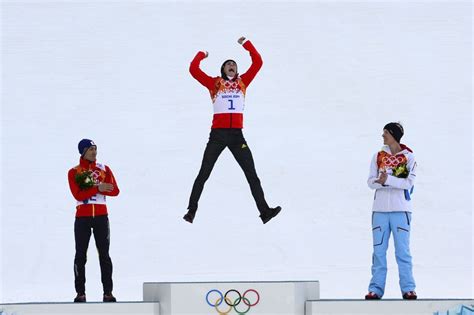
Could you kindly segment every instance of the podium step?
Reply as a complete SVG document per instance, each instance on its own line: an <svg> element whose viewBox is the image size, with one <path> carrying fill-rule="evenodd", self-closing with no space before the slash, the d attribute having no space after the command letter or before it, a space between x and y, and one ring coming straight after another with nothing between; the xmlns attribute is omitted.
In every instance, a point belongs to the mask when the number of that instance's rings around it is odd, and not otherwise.
<svg viewBox="0 0 474 315"><path fill-rule="evenodd" d="M474 300L464 299L428 299L412 300L408 301L404 300L385 300L377 300L373 301L359 300L327 300L307 301L305 315L324 315L328 314L335 315L359 315L363 314L372 315L379 314L394 315L432 315L436 314L443 315L450 311L452 311L448 313L454 315L453 310L458 309L463 305L472 307ZM466 311L458 315L474 314L474 312L469 312L465 307Z"/></svg>
<svg viewBox="0 0 474 315"><path fill-rule="evenodd" d="M319 299L319 281L293 281L279 282L200 282L178 283L167 283L147 282L143 284L143 300L149 302L160 301L160 315L185 314L193 315L200 314L206 315L215 314L234 314L245 313L259 315L304 315L305 301L312 299Z"/></svg>
<svg viewBox="0 0 474 315"><path fill-rule="evenodd" d="M108 315L117 314L152 315L159 315L159 303L153 302L122 302L110 303L89 302L85 303L34 303L12 304L0 304L0 315L50 315L54 314L71 315Z"/></svg>

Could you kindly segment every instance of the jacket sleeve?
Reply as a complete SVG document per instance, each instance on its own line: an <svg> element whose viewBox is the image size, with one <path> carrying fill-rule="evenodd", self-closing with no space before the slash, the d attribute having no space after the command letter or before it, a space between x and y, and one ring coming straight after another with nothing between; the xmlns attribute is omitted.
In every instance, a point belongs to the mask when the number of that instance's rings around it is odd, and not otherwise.
<svg viewBox="0 0 474 315"><path fill-rule="evenodd" d="M76 171L75 169L71 169L68 173L68 178L70 190L72 194L77 201L81 201L86 200L97 194L99 192L97 186L94 186L90 188L85 190L81 190L75 180Z"/></svg>
<svg viewBox="0 0 474 315"><path fill-rule="evenodd" d="M200 63L205 57L205 53L201 51L199 51L191 62L189 70L192 76L199 82L204 86L210 90L214 89L214 80L213 78L209 76L200 69Z"/></svg>
<svg viewBox="0 0 474 315"><path fill-rule="evenodd" d="M262 60L261 56L251 42L247 40L243 45L244 49L246 49L250 54L252 61L252 63L250 67L245 73L240 76L242 80L246 87L247 86L252 82L258 72L261 68L263 64L263 60Z"/></svg>
<svg viewBox="0 0 474 315"><path fill-rule="evenodd" d="M416 176L416 169L417 165L413 154L409 154L408 157L408 163L407 167L409 171L409 174L407 178L400 178L390 175L388 175L385 185L390 188L406 189L408 190L412 188L415 182Z"/></svg>
<svg viewBox="0 0 474 315"><path fill-rule="evenodd" d="M104 166L106 167L106 177L104 182L107 183L113 184L114 185L114 189L110 192L101 192L101 194L109 196L117 196L120 192L118 185L113 174L111 170L108 166Z"/></svg>
<svg viewBox="0 0 474 315"><path fill-rule="evenodd" d="M377 157L378 153L376 153L373 157L370 165L369 176L367 181L369 188L374 189L379 189L386 188L386 186L384 186L378 183L375 183L379 176L377 162Z"/></svg>

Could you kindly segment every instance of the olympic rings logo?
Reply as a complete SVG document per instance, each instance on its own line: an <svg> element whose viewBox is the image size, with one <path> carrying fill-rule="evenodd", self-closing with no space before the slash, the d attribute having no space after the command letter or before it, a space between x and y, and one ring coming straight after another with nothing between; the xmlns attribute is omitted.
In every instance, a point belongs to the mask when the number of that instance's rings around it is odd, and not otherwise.
<svg viewBox="0 0 474 315"><path fill-rule="evenodd" d="M206 301L208 305L216 309L219 315L225 315L230 313L234 309L236 313L240 315L248 313L252 307L258 304L260 300L260 295L256 290L252 289L248 289L242 295L238 290L232 289L229 290L224 294L220 291L216 289L212 289L207 292L206 297ZM214 302L209 301L212 294L215 297ZM246 296L251 294L255 296L252 299ZM222 305L225 303L227 306ZM241 303L244 304L242 307Z"/></svg>
<svg viewBox="0 0 474 315"><path fill-rule="evenodd" d="M382 159L382 163L386 166L391 167L395 167L404 162L405 158L404 156L384 156Z"/></svg>

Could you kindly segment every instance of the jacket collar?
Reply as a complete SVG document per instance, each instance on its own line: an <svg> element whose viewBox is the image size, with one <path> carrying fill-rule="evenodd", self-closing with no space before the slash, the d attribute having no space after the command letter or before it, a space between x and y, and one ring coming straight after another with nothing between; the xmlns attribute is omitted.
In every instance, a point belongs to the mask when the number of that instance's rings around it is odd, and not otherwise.
<svg viewBox="0 0 474 315"><path fill-rule="evenodd" d="M406 150L410 152L411 153L413 153L412 149L411 149L407 146L404 144L400 144L400 145L402 149L402 150Z"/></svg>
<svg viewBox="0 0 474 315"><path fill-rule="evenodd" d="M94 168L96 165L96 161L92 162L85 159L81 157L80 160L80 166L87 169Z"/></svg>
<svg viewBox="0 0 474 315"><path fill-rule="evenodd" d="M394 155L402 154L413 153L413 152L409 147L404 144L400 144L402 151L401 151ZM393 153L391 151L389 146L388 145L384 145L382 148L382 151L384 151L388 153L393 155Z"/></svg>

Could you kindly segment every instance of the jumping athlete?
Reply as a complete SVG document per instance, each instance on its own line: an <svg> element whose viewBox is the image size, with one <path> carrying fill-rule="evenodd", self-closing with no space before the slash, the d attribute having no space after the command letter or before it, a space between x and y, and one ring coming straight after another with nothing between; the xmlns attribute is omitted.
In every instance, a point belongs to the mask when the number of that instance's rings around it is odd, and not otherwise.
<svg viewBox="0 0 474 315"><path fill-rule="evenodd" d="M281 211L281 207L270 208L266 202L261 184L256 172L253 157L242 132L243 124L243 115L246 90L260 69L263 63L262 58L250 41L242 37L237 40L250 54L252 61L250 68L243 74L239 76L237 65L234 60L226 60L221 67L221 76L210 77L200 69L200 62L208 56L207 52L199 51L190 64L190 72L193 77L209 90L213 104L214 114L209 140L206 147L199 173L194 183L189 201L188 210L183 219L192 223L198 208L198 204L205 182L209 177L216 161L223 150L228 147L245 174L262 220L264 225Z"/></svg>

